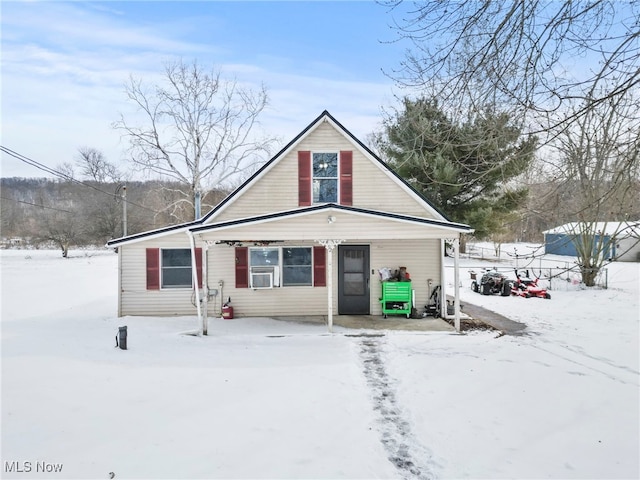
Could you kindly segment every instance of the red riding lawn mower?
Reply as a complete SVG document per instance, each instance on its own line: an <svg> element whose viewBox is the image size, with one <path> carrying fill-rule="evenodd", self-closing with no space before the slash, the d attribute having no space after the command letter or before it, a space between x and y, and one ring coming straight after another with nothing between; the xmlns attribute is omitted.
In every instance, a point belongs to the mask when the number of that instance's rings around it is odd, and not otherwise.
<svg viewBox="0 0 640 480"><path fill-rule="evenodd" d="M539 278L537 277L533 279L529 277L529 271L527 270L521 271L515 270L516 280L511 282L511 294L527 298L533 297L550 299L551 295L547 291L547 289L538 285Z"/></svg>

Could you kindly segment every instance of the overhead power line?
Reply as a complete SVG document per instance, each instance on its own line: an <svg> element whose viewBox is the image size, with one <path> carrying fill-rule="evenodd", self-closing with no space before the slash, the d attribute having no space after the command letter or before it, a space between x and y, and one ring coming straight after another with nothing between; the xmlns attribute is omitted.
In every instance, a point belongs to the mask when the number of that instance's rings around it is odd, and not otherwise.
<svg viewBox="0 0 640 480"><path fill-rule="evenodd" d="M63 212L72 214L73 212L66 210L58 208L46 206L24 201L11 198L2 196L0 198L1 198L5 200L12 201L29 205L45 209Z"/></svg>
<svg viewBox="0 0 640 480"><path fill-rule="evenodd" d="M64 173L54 169L34 160L4 146L0 144L0 151L25 163L52 175L77 184L87 187L106 195L115 198L119 196L115 193L105 191L95 186L76 179ZM155 214L159 214L160 212L148 207L127 200L128 204L147 210Z"/></svg>

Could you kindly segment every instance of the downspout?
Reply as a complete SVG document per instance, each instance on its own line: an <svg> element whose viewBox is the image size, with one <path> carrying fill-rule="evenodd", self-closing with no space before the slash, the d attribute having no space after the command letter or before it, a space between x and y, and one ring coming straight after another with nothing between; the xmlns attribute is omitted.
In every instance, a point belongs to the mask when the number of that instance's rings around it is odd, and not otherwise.
<svg viewBox="0 0 640 480"><path fill-rule="evenodd" d="M209 299L208 276L208 252L209 242L204 240L203 256L202 263L202 272L203 294L204 299L203 304L203 334L208 336L208 303Z"/></svg>
<svg viewBox="0 0 640 480"><path fill-rule="evenodd" d="M117 253L118 257L118 303L117 316L120 317L122 316L122 274L123 276L122 269L122 260L123 252L122 254L123 246L120 246Z"/></svg>
<svg viewBox="0 0 640 480"><path fill-rule="evenodd" d="M441 238L441 244L440 265L441 269L440 276L440 281L441 287L440 292L441 296L440 303L440 311L439 313L441 318L447 318L446 297L446 293L445 289L446 283L445 262L444 262L446 251L446 240Z"/></svg>
<svg viewBox="0 0 640 480"><path fill-rule="evenodd" d="M195 240L192 232L187 229L186 233L190 240L191 251L192 271L192 279L195 291L196 303L198 319L198 335L203 335L203 324L204 324L201 311L200 300L200 291L198 287L198 283L196 261L195 244Z"/></svg>

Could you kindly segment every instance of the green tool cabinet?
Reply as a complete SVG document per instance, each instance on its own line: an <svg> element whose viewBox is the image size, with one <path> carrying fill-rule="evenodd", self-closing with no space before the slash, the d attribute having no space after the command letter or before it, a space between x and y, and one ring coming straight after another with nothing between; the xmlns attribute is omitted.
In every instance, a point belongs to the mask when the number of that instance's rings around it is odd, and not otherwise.
<svg viewBox="0 0 640 480"><path fill-rule="evenodd" d="M382 313L386 319L388 314L404 314L408 318L410 317L412 306L412 286L411 282L392 282L386 281L382 283L382 297L380 301L382 305Z"/></svg>

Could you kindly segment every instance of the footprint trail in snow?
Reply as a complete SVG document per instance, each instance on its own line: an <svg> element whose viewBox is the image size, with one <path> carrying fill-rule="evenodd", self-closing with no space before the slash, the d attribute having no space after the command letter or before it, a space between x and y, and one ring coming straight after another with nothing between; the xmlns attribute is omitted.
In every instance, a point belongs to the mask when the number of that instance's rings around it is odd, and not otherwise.
<svg viewBox="0 0 640 480"><path fill-rule="evenodd" d="M362 361L364 375L372 395L373 407L377 417L378 428L381 436L381 442L388 455L388 459L397 469L402 478L425 480L434 478L433 463L430 452L419 443L412 433L410 424L403 416L403 412L398 406L393 383L385 367L381 347L383 336L368 336L361 339L360 346L360 356Z"/></svg>

